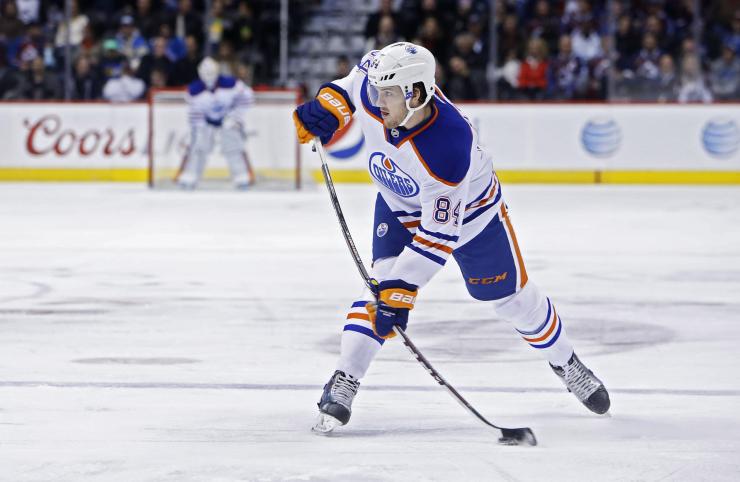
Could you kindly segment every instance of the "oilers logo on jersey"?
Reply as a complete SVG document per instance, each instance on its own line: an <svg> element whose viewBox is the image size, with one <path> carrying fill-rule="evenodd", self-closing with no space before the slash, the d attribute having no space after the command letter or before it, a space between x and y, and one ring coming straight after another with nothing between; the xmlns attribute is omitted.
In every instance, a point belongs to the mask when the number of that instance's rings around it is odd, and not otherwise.
<svg viewBox="0 0 740 482"><path fill-rule="evenodd" d="M372 176L381 184L401 197L407 198L416 196L419 192L419 186L417 182L397 165L391 158L386 156L383 152L376 151L372 153L369 159L369 170Z"/></svg>

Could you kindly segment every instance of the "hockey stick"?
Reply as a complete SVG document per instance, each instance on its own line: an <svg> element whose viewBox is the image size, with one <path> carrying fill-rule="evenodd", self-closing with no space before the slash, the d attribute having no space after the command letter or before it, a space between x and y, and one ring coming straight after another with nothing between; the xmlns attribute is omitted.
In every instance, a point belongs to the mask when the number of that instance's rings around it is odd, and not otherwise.
<svg viewBox="0 0 740 482"><path fill-rule="evenodd" d="M509 445L517 445L521 443L534 446L537 442L533 432L530 428L503 428L492 423L484 417L451 385L439 373L413 343L403 329L395 325L394 330L402 339L403 343L416 359L440 385L446 388L453 398L479 420L485 424L500 431L502 435L498 443ZM370 277L355 245L343 214L334 186L330 171L326 159L326 154L322 143L315 137L312 148L318 153L322 164L322 172L328 192L342 231L343 236L356 266L367 287L374 292L377 282Z"/></svg>

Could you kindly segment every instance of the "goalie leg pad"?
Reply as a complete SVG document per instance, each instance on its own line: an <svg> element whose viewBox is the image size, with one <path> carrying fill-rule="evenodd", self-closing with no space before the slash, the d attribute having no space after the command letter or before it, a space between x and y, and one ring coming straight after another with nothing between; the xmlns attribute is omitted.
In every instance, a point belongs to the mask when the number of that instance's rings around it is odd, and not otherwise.
<svg viewBox="0 0 740 482"><path fill-rule="evenodd" d="M228 164L233 181L238 186L247 186L253 179L253 174L244 150L245 146L245 136L240 126L222 127L221 134L221 150Z"/></svg>

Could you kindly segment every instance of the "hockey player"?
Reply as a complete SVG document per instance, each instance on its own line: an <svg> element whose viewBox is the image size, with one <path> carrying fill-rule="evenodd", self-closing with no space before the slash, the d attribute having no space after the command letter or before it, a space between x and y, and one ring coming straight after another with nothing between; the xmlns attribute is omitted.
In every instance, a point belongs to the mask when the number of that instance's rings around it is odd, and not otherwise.
<svg viewBox="0 0 740 482"><path fill-rule="evenodd" d="M405 328L418 293L452 256L458 264L469 293L475 299L490 302L500 317L511 322L517 333L549 362L550 366L567 388L590 410L601 415L609 410L610 400L603 383L577 358L555 305L529 280L490 154L479 146L477 133L463 114L434 86L435 58L426 48L402 41L366 55L347 77L322 85L316 98L298 107L293 116L300 142L305 143L317 135L325 143L353 117L360 121L366 141L369 171L379 193L376 199L372 253L372 274L379 283L375 292L367 290L351 305L342 336L339 362L319 401L319 419L314 429L324 433L349 422L352 401L370 364L385 341L394 336L393 326Z"/></svg>
<svg viewBox="0 0 740 482"><path fill-rule="evenodd" d="M245 140L244 119L245 111L253 103L254 95L252 89L236 78L219 74L219 65L211 57L205 57L198 66L198 78L188 86L189 119L191 127L191 139L189 148L177 177L177 184L184 189L194 189L202 176L208 156L212 151L216 135L220 131L221 150L229 166L233 183L237 189L246 189L255 179L244 148Z"/></svg>

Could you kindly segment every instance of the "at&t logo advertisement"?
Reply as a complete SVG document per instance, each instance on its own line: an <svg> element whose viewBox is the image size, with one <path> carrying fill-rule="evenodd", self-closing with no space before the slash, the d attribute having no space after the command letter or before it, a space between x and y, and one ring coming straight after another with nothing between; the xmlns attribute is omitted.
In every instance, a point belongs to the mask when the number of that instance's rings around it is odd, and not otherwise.
<svg viewBox="0 0 740 482"><path fill-rule="evenodd" d="M392 159L388 157L382 152L374 152L370 155L369 162L369 169L373 178L381 184L395 193L402 197L413 197L419 193L419 185L414 179L402 170Z"/></svg>
<svg viewBox="0 0 740 482"><path fill-rule="evenodd" d="M583 148L591 155L596 157L603 158L610 157L619 149L622 139L621 129L615 120L611 118L592 118L587 121L581 132L581 140Z"/></svg>
<svg viewBox="0 0 740 482"><path fill-rule="evenodd" d="M737 124L734 120L727 118L715 118L710 120L704 125L701 137L703 146L707 153L713 157L724 159L728 158L737 152L740 145L740 130Z"/></svg>

